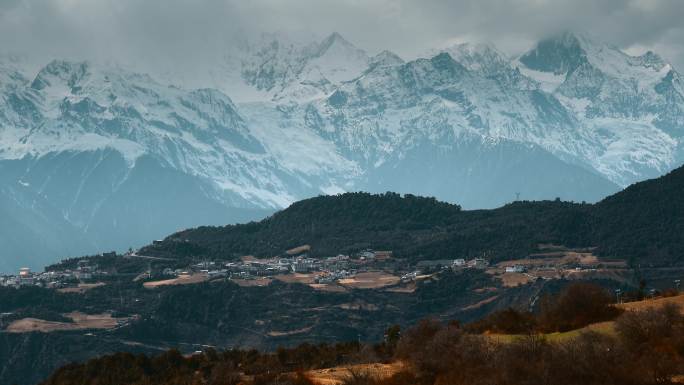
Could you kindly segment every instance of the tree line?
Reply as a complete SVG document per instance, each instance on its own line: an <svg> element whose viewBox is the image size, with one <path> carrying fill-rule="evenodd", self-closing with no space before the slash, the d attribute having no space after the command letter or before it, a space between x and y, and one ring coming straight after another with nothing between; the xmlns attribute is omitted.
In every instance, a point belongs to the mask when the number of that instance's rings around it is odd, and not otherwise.
<svg viewBox="0 0 684 385"><path fill-rule="evenodd" d="M482 384L493 385L524 384L593 385L606 384L635 385L671 383L677 374L684 373L684 317L677 306L671 305L638 312L620 312L613 305L601 287L576 283L546 302L536 314L507 310L470 324L462 325L456 321L446 323L427 319L404 331L397 326L388 328L383 341L372 346L355 342L331 344L303 344L293 348L280 348L272 352L234 349L221 352L211 349L187 357L174 349L155 357L121 353L61 367L41 385L74 385L87 384L110 385L205 384L209 385L264 384L313 385L304 373L308 370L360 363L404 361L404 369L388 378L376 378L374 373L350 371L344 385L395 385ZM555 331L574 330L588 324L614 319L614 333L583 332L571 338L550 341L543 333ZM504 332L518 334L515 338L500 340L490 334Z"/></svg>

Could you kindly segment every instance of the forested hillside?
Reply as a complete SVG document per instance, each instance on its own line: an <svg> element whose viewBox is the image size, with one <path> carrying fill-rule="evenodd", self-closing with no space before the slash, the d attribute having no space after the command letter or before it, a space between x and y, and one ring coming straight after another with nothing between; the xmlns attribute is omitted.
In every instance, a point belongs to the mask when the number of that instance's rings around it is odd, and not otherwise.
<svg viewBox="0 0 684 385"><path fill-rule="evenodd" d="M497 209L465 211L458 206L412 195L353 193L313 198L299 202L261 222L221 227L203 227L182 231L170 236L161 244L142 249L145 254L177 258L197 257L229 259L244 255L269 256L279 255L287 249L305 244L311 245L313 256L327 256L358 251L367 248L394 250L395 255L413 260L467 257L486 255L494 261L516 257L534 252L540 244L553 244L571 247L595 247L599 256L623 258L641 263L660 264L679 263L684 252L684 197L684 169L680 168L663 177L636 184L596 204L555 201L527 202L514 202Z"/></svg>

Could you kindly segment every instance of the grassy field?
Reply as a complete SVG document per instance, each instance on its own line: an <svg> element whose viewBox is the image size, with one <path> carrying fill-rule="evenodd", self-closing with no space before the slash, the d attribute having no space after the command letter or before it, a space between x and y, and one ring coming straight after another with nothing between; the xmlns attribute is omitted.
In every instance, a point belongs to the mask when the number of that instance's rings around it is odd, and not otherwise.
<svg viewBox="0 0 684 385"><path fill-rule="evenodd" d="M357 274L354 278L339 279L339 284L347 287L361 289L376 289L388 286L392 286L397 284L400 282L400 278L396 276L383 272L377 271L379 272L365 272Z"/></svg>
<svg viewBox="0 0 684 385"><path fill-rule="evenodd" d="M674 304L680 306L684 312L684 295L677 295L677 296L649 299L641 301L623 303L616 306L629 311L634 311L645 310L649 308L658 308L664 306L668 304Z"/></svg>
<svg viewBox="0 0 684 385"><path fill-rule="evenodd" d="M65 317L70 318L73 322L65 322L49 321L33 318L26 318L17 320L13 322L4 331L11 333L42 332L46 333L58 331L67 331L93 329L111 329L119 325L120 323L128 320L128 318L114 318L110 313L96 314L86 314L78 312L64 314Z"/></svg>
<svg viewBox="0 0 684 385"><path fill-rule="evenodd" d="M352 375L352 373L369 374L378 379L388 378L402 370L406 366L401 362L395 362L389 364L377 363L342 366L338 367L310 371L306 373L307 377L319 385L341 385L344 380Z"/></svg>
<svg viewBox="0 0 684 385"><path fill-rule="evenodd" d="M564 341L576 337L585 332L589 331L607 334L611 334L615 333L614 324L613 320L594 324L578 329L565 332L559 332L544 334L543 337L550 341ZM684 313L684 295L652 299L648 299L641 301L629 302L615 305L627 311L640 311L652 308L659 308L668 304L675 304L680 306ZM502 342L509 342L521 338L525 338L525 335L497 334L489 334L488 336L494 340Z"/></svg>
<svg viewBox="0 0 684 385"><path fill-rule="evenodd" d="M147 282L144 283L143 286L148 289L152 289L163 286L177 285L194 284L204 282L208 280L210 277L206 274L200 273L195 274L181 275L176 278L164 280Z"/></svg>
<svg viewBox="0 0 684 385"><path fill-rule="evenodd" d="M343 366L332 368L311 371L306 373L308 377L316 383L322 385L339 385L354 372L359 373L367 373L376 378L389 378L406 367L401 361L388 364L377 363L371 364ZM566 332L547 333L540 336L551 342L563 342L577 337L586 332L596 332L610 335L615 333L615 321L608 321L592 324L582 328ZM684 311L684 294L672 297L658 298L616 305L628 311L640 311L651 308L657 308L671 303L680 305ZM487 337L498 343L509 343L529 336L517 334L487 334ZM678 376L672 380L676 383L684 383L684 376Z"/></svg>

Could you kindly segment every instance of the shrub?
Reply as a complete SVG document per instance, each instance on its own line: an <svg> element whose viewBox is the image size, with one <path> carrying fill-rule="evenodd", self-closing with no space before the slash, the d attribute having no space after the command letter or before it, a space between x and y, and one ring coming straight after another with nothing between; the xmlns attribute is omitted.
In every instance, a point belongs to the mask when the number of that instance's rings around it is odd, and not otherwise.
<svg viewBox="0 0 684 385"><path fill-rule="evenodd" d="M540 313L538 317L538 329L543 332L562 332L577 329L593 323L615 319L623 310L612 306L612 298L605 289L595 284L583 283L576 283L570 285L555 298L546 297L542 300Z"/></svg>

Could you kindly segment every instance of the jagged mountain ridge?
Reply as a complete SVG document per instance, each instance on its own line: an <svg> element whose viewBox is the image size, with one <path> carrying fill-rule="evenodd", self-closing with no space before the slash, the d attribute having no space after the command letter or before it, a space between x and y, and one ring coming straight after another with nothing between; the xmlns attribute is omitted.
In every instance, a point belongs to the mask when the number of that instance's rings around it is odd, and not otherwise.
<svg viewBox="0 0 684 385"><path fill-rule="evenodd" d="M596 201L630 183L664 173L684 160L681 142L683 88L679 74L654 53L636 57L582 36L567 34L545 40L518 58L508 58L491 44L460 44L408 62L386 50L372 57L335 33L323 40L296 42L269 35L226 54L226 61L215 66L210 87L168 86L164 81L117 66L55 60L32 75L21 62L0 59L0 162L8 173L7 185L23 187L62 214L62 219L96 241L97 247L121 248L146 243L151 237L191 225L225 223L252 218L305 197L353 190L392 191L430 195L471 208L497 206L511 201L517 192L527 199L561 199Z"/></svg>
<svg viewBox="0 0 684 385"><path fill-rule="evenodd" d="M656 176L681 161L681 143L684 94L680 75L659 56L650 51L641 56L631 56L614 47L583 35L565 33L554 38L541 41L536 47L518 59L522 72L540 81L542 88L556 96L567 109L574 112L583 126L594 132L600 151L596 152L596 160L592 166L615 182L624 185L646 177Z"/></svg>
<svg viewBox="0 0 684 385"><path fill-rule="evenodd" d="M47 261L40 254L49 254L50 244L62 253L76 254L96 250L118 249L143 243L168 231L209 221L218 224L228 221L252 219L284 205L300 194L314 194L321 191L305 180L316 175L293 172L278 165L277 161L250 132L231 100L219 91L208 89L188 91L159 84L150 77L117 68L103 68L84 62L53 61L40 70L33 80L10 73L15 82L6 86L0 153L4 183L12 192L25 191L27 199L7 200L8 210L24 218L41 217L24 227L40 227L43 231L30 233L38 242L24 242L24 251L19 247L4 250L3 259L19 255L24 263L35 267L38 260ZM50 231L56 233L65 227L64 222L80 231L91 242L56 242ZM62 214L43 219L46 211ZM16 229L24 236L23 226ZM19 261L10 264L13 270ZM46 242L48 247L36 247Z"/></svg>
<svg viewBox="0 0 684 385"><path fill-rule="evenodd" d="M654 53L647 53L639 57L630 56L616 48L581 35L566 33L541 42L529 52L516 59L508 58L490 44L462 44L444 49L456 62L463 65L479 82L471 82L470 96L466 100L475 111L474 116L491 115L490 110L498 110L508 115L503 117L507 121L484 119L496 130L479 130L479 136L535 144L565 161L588 169L623 187L640 180L662 174L682 161L678 118L681 119L682 89L679 74ZM548 41L557 41L561 47L569 41L575 41L585 47L564 53L570 57L577 56L579 62L597 63L595 71L574 71L562 74L541 72L528 60L522 60L536 52L543 57L554 57L557 53L544 48ZM379 125L396 131L405 120L389 124L377 110L371 110L362 117L363 122L351 122L346 129L353 137L356 131ZM586 98L560 91L576 88L579 80L603 89L603 96L588 107ZM339 95L336 91L362 83L378 72L377 66L371 65L360 77L343 82L328 94L327 98ZM525 91L538 91L541 100L523 110L514 96ZM302 101L295 98L265 97L282 105L320 104L323 99ZM528 117L539 114L537 107L544 108L547 101L555 106L556 114L545 121ZM539 123L543 124L542 131L549 125L557 127L569 116L571 130L559 129L538 133ZM389 78L373 82L374 92L395 86ZM422 58L405 64L400 59L382 67L402 66L415 67ZM382 98L397 98L396 102L404 104L406 95L383 93ZM441 98L426 98L418 104L425 109L436 100L449 101ZM289 79L291 89L298 89L306 84L306 80L293 81ZM456 133L471 122L451 127ZM598 114L601 108L614 111L610 114ZM511 122L522 129L510 130ZM431 58L440 51L434 51L425 58ZM505 101L496 100L501 95L508 97ZM632 96L634 87L642 90ZM463 115L462 111L455 110L455 116ZM385 142L375 147L390 147ZM451 83L458 89L463 84ZM508 103L512 100L516 103L513 107ZM421 92L416 87L412 92Z"/></svg>

